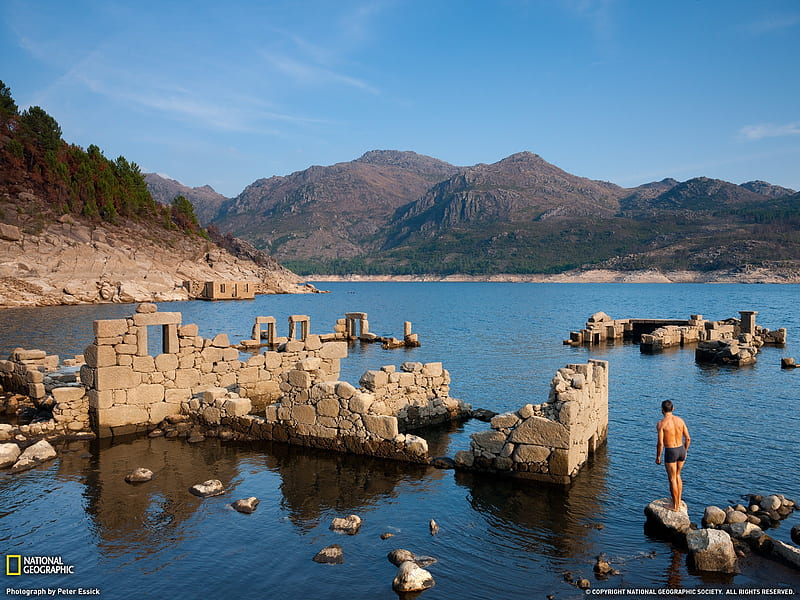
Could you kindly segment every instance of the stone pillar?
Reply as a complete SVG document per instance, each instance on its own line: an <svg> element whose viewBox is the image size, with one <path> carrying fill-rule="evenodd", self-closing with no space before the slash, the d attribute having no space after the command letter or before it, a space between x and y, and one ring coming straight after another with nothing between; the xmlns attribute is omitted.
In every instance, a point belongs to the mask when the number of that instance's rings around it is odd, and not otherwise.
<svg viewBox="0 0 800 600"><path fill-rule="evenodd" d="M754 334L756 329L756 316L758 313L758 311L739 311L741 319L740 325L741 333L750 334Z"/></svg>
<svg viewBox="0 0 800 600"><path fill-rule="evenodd" d="M412 323L409 321L405 321L404 324L404 339L412 334Z"/></svg>
<svg viewBox="0 0 800 600"><path fill-rule="evenodd" d="M310 318L305 315L292 315L288 317L289 325L289 333L288 337L289 341L295 340L296 331L300 337L296 338L303 341L308 337L310 330ZM296 330L296 324L300 323L299 331Z"/></svg>

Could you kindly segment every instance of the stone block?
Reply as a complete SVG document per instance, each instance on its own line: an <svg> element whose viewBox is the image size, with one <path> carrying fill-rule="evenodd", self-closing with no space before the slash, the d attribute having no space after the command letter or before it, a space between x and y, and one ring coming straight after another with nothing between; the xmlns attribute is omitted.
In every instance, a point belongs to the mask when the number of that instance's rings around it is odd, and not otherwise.
<svg viewBox="0 0 800 600"><path fill-rule="evenodd" d="M403 372L398 375L398 384L403 387L406 387L415 385L415 375L412 373Z"/></svg>
<svg viewBox="0 0 800 600"><path fill-rule="evenodd" d="M138 386L128 394L128 404L148 405L164 401L165 395L165 389L163 385L159 384L142 384Z"/></svg>
<svg viewBox="0 0 800 600"><path fill-rule="evenodd" d="M306 389L311 387L311 383L312 381L311 376L308 372L304 371L297 370L293 370L288 372L288 381L290 385L301 388Z"/></svg>
<svg viewBox="0 0 800 600"><path fill-rule="evenodd" d="M131 344L126 344L118 344L114 346L114 349L118 355L133 355L137 354L138 346Z"/></svg>
<svg viewBox="0 0 800 600"><path fill-rule="evenodd" d="M153 404L148 407L149 413L150 424L156 424L171 416L179 415L181 412L180 403L164 402Z"/></svg>
<svg viewBox="0 0 800 600"><path fill-rule="evenodd" d="M388 375L385 371L369 370L364 373L361 378L359 383L366 388L373 391L388 385Z"/></svg>
<svg viewBox="0 0 800 600"><path fill-rule="evenodd" d="M472 434L471 438L481 449L494 454L499 454L507 440L506 435L498 431L492 430L488 430Z"/></svg>
<svg viewBox="0 0 800 600"><path fill-rule="evenodd" d="M340 402L337 396L333 398L329 397L319 401L316 406L317 412L320 416L331 417L338 417L340 409Z"/></svg>
<svg viewBox="0 0 800 600"><path fill-rule="evenodd" d="M263 354L259 354L249 357L245 364L248 367L263 367L265 364L265 358Z"/></svg>
<svg viewBox="0 0 800 600"><path fill-rule="evenodd" d="M112 346L99 346L92 344L87 347L84 351L84 354L86 365L90 367L103 367L116 365L116 353Z"/></svg>
<svg viewBox="0 0 800 600"><path fill-rule="evenodd" d="M56 404L65 404L78 401L82 399L86 393L85 388L72 386L70 387L61 387L52 389L52 394Z"/></svg>
<svg viewBox="0 0 800 600"><path fill-rule="evenodd" d="M555 475L561 475L572 476L586 458L586 454L581 446L573 445L568 449L554 448L550 455L548 463L550 474Z"/></svg>
<svg viewBox="0 0 800 600"><path fill-rule="evenodd" d="M538 445L564 449L569 448L569 430L561 424L542 417L533 416L525 420L514 429L509 437L509 441L516 443Z"/></svg>
<svg viewBox="0 0 800 600"><path fill-rule="evenodd" d="M176 354L160 354L155 357L154 362L155 369L162 372L176 370L179 366L179 360Z"/></svg>
<svg viewBox="0 0 800 600"><path fill-rule="evenodd" d="M155 369L155 364L153 358L150 356L134 356L132 359L132 363L131 365L134 371L141 373L152 373Z"/></svg>
<svg viewBox="0 0 800 600"><path fill-rule="evenodd" d="M322 365L322 359L315 357L309 357L297 363L297 369L310 372L319 370Z"/></svg>
<svg viewBox="0 0 800 600"><path fill-rule="evenodd" d="M247 398L227 398L223 404L223 409L229 417L233 416L237 417L244 416L250 413L252 406L251 401Z"/></svg>
<svg viewBox="0 0 800 600"><path fill-rule="evenodd" d="M319 351L318 356L323 359L342 359L348 357L347 342L328 342L323 344Z"/></svg>
<svg viewBox="0 0 800 600"><path fill-rule="evenodd" d="M223 353L222 349L213 347L209 347L202 350L200 354L201 358L204 362L213 363L219 362L223 360Z"/></svg>
<svg viewBox="0 0 800 600"><path fill-rule="evenodd" d="M314 351L319 350L322 346L322 342L319 335L311 334L306 337L305 343L305 349L309 351Z"/></svg>
<svg viewBox="0 0 800 600"><path fill-rule="evenodd" d="M314 406L299 404L291 407L291 418L295 420L299 424L313 425L316 420L316 412Z"/></svg>
<svg viewBox="0 0 800 600"><path fill-rule="evenodd" d="M520 444L516 446L512 456L513 461L523 463L541 463L547 460L551 453L551 449L547 447L534 445Z"/></svg>
<svg viewBox="0 0 800 600"><path fill-rule="evenodd" d="M44 383L44 373L38 370L28 370L26 374L26 381L29 383Z"/></svg>
<svg viewBox="0 0 800 600"><path fill-rule="evenodd" d="M144 302L139 304L136 308L135 312L138 313L148 314L157 312L158 308L156 304L148 302Z"/></svg>
<svg viewBox="0 0 800 600"><path fill-rule="evenodd" d="M128 332L128 325L126 319L110 319L108 320L97 320L93 322L93 329L95 337L100 338L108 338L122 336Z"/></svg>
<svg viewBox="0 0 800 600"><path fill-rule="evenodd" d="M129 366L111 366L94 369L94 386L98 391L118 389L126 389L136 387L141 381L141 375L137 373ZM87 383L87 386L92 386Z"/></svg>
<svg viewBox="0 0 800 600"><path fill-rule="evenodd" d="M122 366L132 367L133 361L133 356L128 354L117 354L117 365Z"/></svg>
<svg viewBox="0 0 800 600"><path fill-rule="evenodd" d="M182 316L180 312L156 312L154 313L137 313L133 315L133 322L135 326L169 325L171 324L178 325L181 323Z"/></svg>
<svg viewBox="0 0 800 600"><path fill-rule="evenodd" d="M200 372L196 369L177 369L175 372L175 386L178 388L190 388L200 384Z"/></svg>
<svg viewBox="0 0 800 600"><path fill-rule="evenodd" d="M363 415L362 418L365 428L368 432L385 440L392 440L398 433L398 425L396 417L373 415Z"/></svg>
<svg viewBox="0 0 800 600"><path fill-rule="evenodd" d="M347 382L343 381L337 383L335 387L335 393L341 398L347 400L353 397L356 392L356 388Z"/></svg>
<svg viewBox="0 0 800 600"><path fill-rule="evenodd" d="M111 391L103 391L89 390L87 393L90 409L101 410L109 408L113 405L113 396Z"/></svg>
<svg viewBox="0 0 800 600"><path fill-rule="evenodd" d="M422 375L426 377L439 377L443 375L443 370L441 362L425 363L422 368Z"/></svg>
<svg viewBox="0 0 800 600"><path fill-rule="evenodd" d="M198 325L194 324L188 324L178 327L178 336L183 337L193 338L198 336L199 330Z"/></svg>
<svg viewBox="0 0 800 600"><path fill-rule="evenodd" d="M165 403L172 403L172 404L190 400L192 396L190 388L173 388L171 389L165 389L164 396Z"/></svg>
<svg viewBox="0 0 800 600"><path fill-rule="evenodd" d="M714 529L701 529L687 532L686 541L688 549L698 570L703 571L730 573L738 573L737 558L731 538L726 532Z"/></svg>
<svg viewBox="0 0 800 600"><path fill-rule="evenodd" d="M357 392L350 398L349 407L353 413L364 414L369 411L374 401L374 397L372 394Z"/></svg>
<svg viewBox="0 0 800 600"><path fill-rule="evenodd" d="M514 413L506 413L504 414L497 415L491 419L491 427L495 430L512 428L520 422L520 418Z"/></svg>
<svg viewBox="0 0 800 600"><path fill-rule="evenodd" d="M210 406L203 409L201 414L203 419L210 425L217 425L220 423L221 415L221 411L217 407Z"/></svg>
<svg viewBox="0 0 800 600"><path fill-rule="evenodd" d="M301 352L305 350L305 342L298 340L290 340L285 343L284 348L285 353L292 353Z"/></svg>
<svg viewBox="0 0 800 600"><path fill-rule="evenodd" d="M237 348L229 347L223 349L222 356L222 360L227 361L237 361L239 358L239 351Z"/></svg>
<svg viewBox="0 0 800 600"><path fill-rule="evenodd" d="M123 405L119 406L113 406L107 409L97 411L98 426L102 427L118 427L128 425L149 424L149 412L146 407L133 405Z"/></svg>
<svg viewBox="0 0 800 600"><path fill-rule="evenodd" d="M264 353L265 367L271 370L280 368L282 364L282 358L279 352L269 351Z"/></svg>

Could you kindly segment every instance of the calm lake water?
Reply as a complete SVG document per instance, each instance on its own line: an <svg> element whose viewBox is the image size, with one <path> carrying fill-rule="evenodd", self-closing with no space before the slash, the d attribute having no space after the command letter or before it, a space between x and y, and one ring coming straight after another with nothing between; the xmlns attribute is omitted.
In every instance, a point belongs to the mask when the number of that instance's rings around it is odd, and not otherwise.
<svg viewBox="0 0 800 600"><path fill-rule="evenodd" d="M342 365L342 378L356 384L364 370L407 361L442 361L452 376L451 394L477 406L503 412L546 400L552 375L562 366L597 358L610 361L609 443L568 489L269 444L222 444L213 439L196 445L162 439L139 438L120 443L71 443L57 461L15 477L0 477L0 551L7 554L59 556L74 567L75 575L5 577L3 587L100 588L102 598L283 598L288 599L397 598L390 588L395 569L384 557L396 547L439 559L428 568L437 583L423 598L581 598L584 593L564 582L563 571L590 578L593 588L735 587L792 586L800 593L800 573L754 558L742 562L742 574L722 579L689 572L685 554L643 533L645 504L668 493L663 467L655 465L655 427L662 399L671 398L688 424L694 441L684 473L684 495L694 521L699 522L705 505L736 503L744 493L781 493L800 501L798 440L800 372L779 369L781 356L800 356L800 287L792 285L529 284L479 283L323 283L326 295L262 296L251 302L161 304L160 311L182 311L184 323L197 323L204 337L227 332L231 340L248 339L254 316L275 316L283 336L289 314L309 314L313 333L328 332L344 312L367 311L372 332L402 337L404 320L410 320L423 345L419 349L383 350L377 345L355 345ZM739 369L696 366L691 348L644 356L630 343L592 349L566 347L560 342L600 309L615 317L685 318L697 312L712 320L738 316L738 310L757 310L760 326L789 328L789 344L784 348L763 348L755 366ZM80 352L92 338L92 319L129 315L133 305L0 310L0 350L4 356L14 347L41 348L65 357ZM451 455L469 445L469 435L489 425L470 422L448 429L425 432L434 453ZM230 491L224 496L201 500L187 493L190 486L210 478L220 478ZM340 536L328 529L332 517L359 514L365 523L357 536ZM343 546L344 565L316 565L310 558L332 542ZM592 574L594 559L603 551L621 575L599 582ZM156 472L154 481L135 487L123 483L124 474L141 465ZM242 515L227 506L232 500L255 495L262 501L254 514ZM786 541L800 516L797 512L769 534ZM430 536L427 522L433 517L441 527L438 536ZM384 531L396 536L382 541Z"/></svg>

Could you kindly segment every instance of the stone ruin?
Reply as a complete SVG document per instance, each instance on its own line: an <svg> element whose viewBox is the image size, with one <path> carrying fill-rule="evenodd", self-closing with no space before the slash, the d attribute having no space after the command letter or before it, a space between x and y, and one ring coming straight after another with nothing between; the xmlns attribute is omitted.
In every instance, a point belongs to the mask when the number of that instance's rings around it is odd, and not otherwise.
<svg viewBox="0 0 800 600"><path fill-rule="evenodd" d="M638 341L641 352L656 353L672 347L683 347L688 344L697 344L696 361L702 363L728 364L737 366L754 363L759 348L766 344L781 346L786 344L786 328L781 328L775 331L756 325L757 311L740 311L740 319L732 318L719 321L705 320L702 315L691 315L688 320L650 319L613 319L604 312L596 313L589 318L584 329L577 332L571 332L569 340L565 340L565 344L578 345L587 344L592 345L627 340Z"/></svg>
<svg viewBox="0 0 800 600"><path fill-rule="evenodd" d="M181 312L158 312L156 305L145 302L128 318L95 320L93 342L71 363L80 364L80 385L48 386L52 399L53 420L19 427L0 426L0 438L57 434L107 438L142 432L198 441L209 435L223 439L266 440L427 464L431 462L426 440L410 432L423 427L471 417L472 407L450 396L450 374L441 363L406 362L399 366L389 365L363 373L358 386L339 380L340 361L348 355L348 341L369 332L365 313L351 313L338 321L332 333L312 334L308 316L290 315L288 337L277 336L274 317L256 317L252 340L265 334L270 348L256 354L242 354L222 333L210 339L200 336L197 324L182 324ZM557 372L548 401L535 406L528 404L515 413L494 416L491 430L473 435L471 450L457 453L455 467L568 484L588 458L606 440L608 421L608 378L606 361L592 361L584 365L571 365ZM4 390L12 380L28 391L42 392L39 380L46 358L43 352L18 350L15 361L0 361ZM152 356L148 349L148 329L153 326L161 329L162 352Z"/></svg>
<svg viewBox="0 0 800 600"><path fill-rule="evenodd" d="M569 483L592 454L607 440L608 422L608 362L600 360L589 360L588 364L576 364L560 369L552 380L550 393L547 402L536 405L527 404L514 412L492 417L490 430L473 434L470 449L459 451L455 457L456 468L502 474L522 478L565 484Z"/></svg>

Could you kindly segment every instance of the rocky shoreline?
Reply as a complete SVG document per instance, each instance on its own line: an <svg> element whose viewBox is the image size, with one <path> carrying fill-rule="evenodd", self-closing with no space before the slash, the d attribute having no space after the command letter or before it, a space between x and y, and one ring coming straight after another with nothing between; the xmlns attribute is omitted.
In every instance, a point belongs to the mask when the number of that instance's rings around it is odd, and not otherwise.
<svg viewBox="0 0 800 600"><path fill-rule="evenodd" d="M713 271L661 271L652 269L635 271L624 271L600 269L574 270L556 274L515 274L469 275L462 274L444 275L429 274L423 275L309 275L309 280L320 282L380 282L385 281L408 282L450 281L457 282L500 282L523 283L740 283L763 284L800 284L800 270L796 269L756 267L747 267L740 269Z"/></svg>

